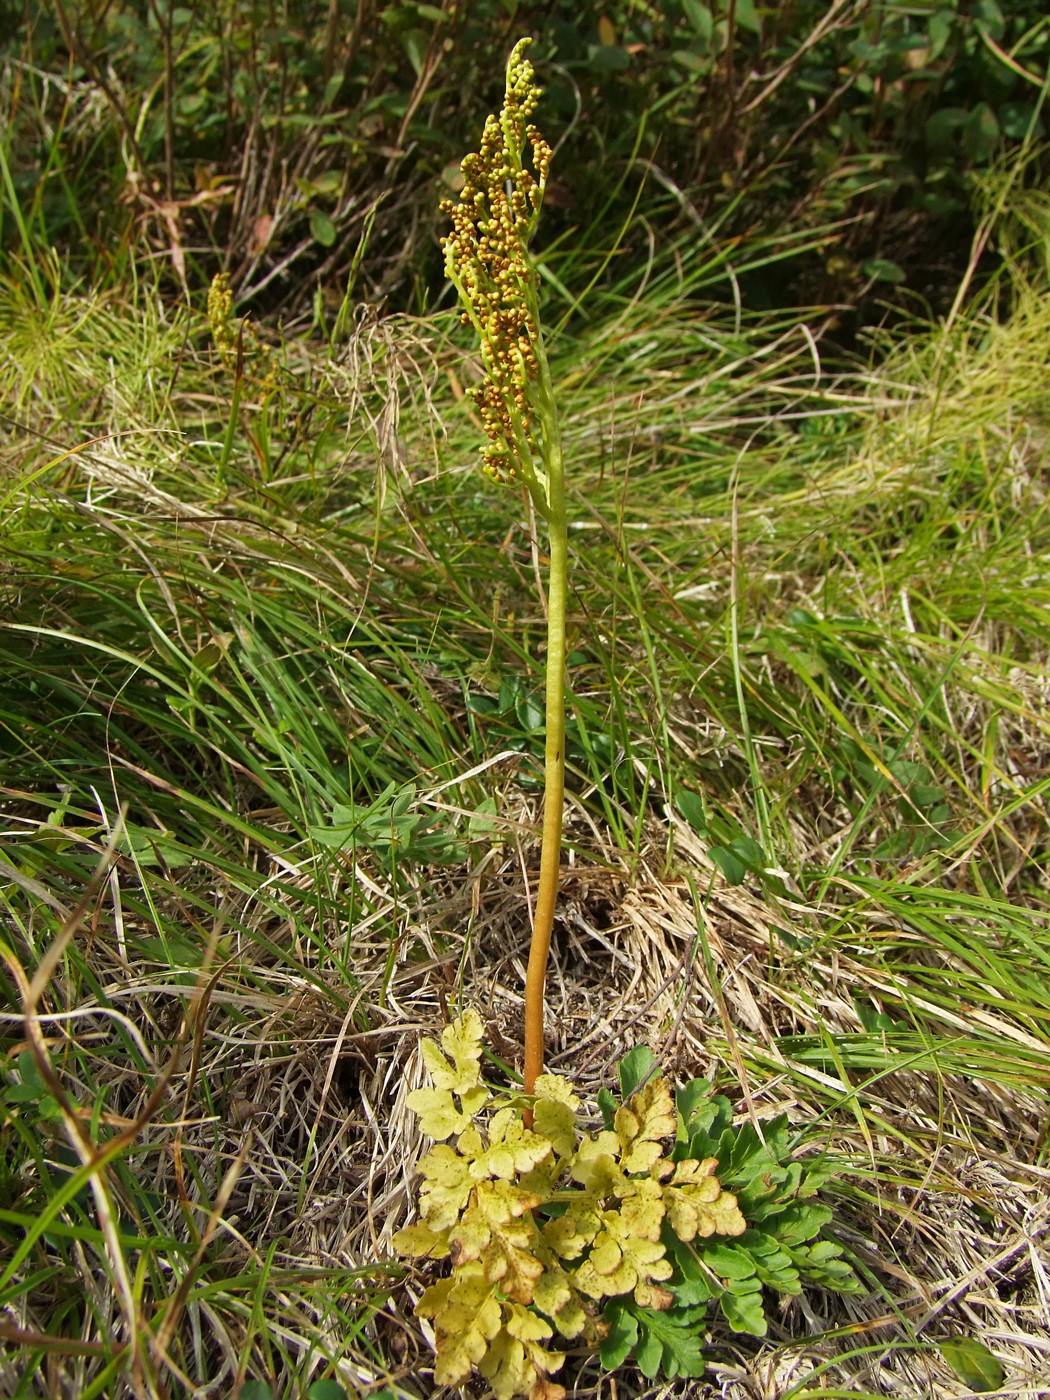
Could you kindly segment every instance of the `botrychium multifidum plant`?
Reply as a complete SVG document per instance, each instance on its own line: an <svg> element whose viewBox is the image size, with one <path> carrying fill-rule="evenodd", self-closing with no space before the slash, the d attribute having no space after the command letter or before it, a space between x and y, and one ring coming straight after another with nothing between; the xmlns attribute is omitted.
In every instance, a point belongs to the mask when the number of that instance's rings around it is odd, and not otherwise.
<svg viewBox="0 0 1050 1400"><path fill-rule="evenodd" d="M509 57L503 109L486 121L479 152L464 159L461 198L442 205L453 226L444 242L446 269L480 344L484 380L472 393L486 434L485 471L497 481L523 483L548 531L550 560L547 606L545 789L541 862L526 987L524 1082L522 1091L495 1092L481 1080L483 1022L469 1009L421 1049L431 1083L407 1098L424 1132L438 1144L421 1161L420 1220L397 1233L394 1244L406 1256L448 1260L449 1274L423 1291L415 1312L434 1327L437 1384L458 1385L477 1369L500 1399L561 1400L566 1390L553 1379L565 1360L554 1334L577 1346L600 1348L603 1364L615 1368L633 1352L644 1375L700 1375L705 1365L698 1329L714 1304L734 1330L765 1334L764 1288L798 1294L804 1281L847 1291L860 1286L835 1242L819 1238L832 1213L812 1199L825 1176L817 1166L794 1161L786 1119L736 1128L730 1102L696 1079L674 1096L646 1050L632 1052L620 1066L621 1099L599 1094L603 1127L589 1130L572 1084L543 1070L544 985L559 878L564 777L565 618L567 589L567 522L558 416L540 321L537 271L530 255L552 153L530 118L540 97L522 39Z"/></svg>
<svg viewBox="0 0 1050 1400"><path fill-rule="evenodd" d="M481 1079L483 1021L470 1009L445 1029L440 1045L425 1039L421 1048L431 1083L408 1096L424 1132L438 1143L421 1162L420 1220L397 1233L394 1244L405 1255L449 1260L450 1273L423 1291L415 1312L433 1325L437 1354L435 1382L460 1385L476 1368L500 1399L562 1400L566 1392L552 1377L562 1366L566 1353L549 1345L556 1334L583 1347L599 1347L603 1364L614 1369L633 1352L645 1376L696 1376L705 1369L701 1329L714 1304L733 1330L761 1336L767 1331L763 1287L791 1296L808 1283L848 1292L861 1287L836 1242L819 1238L832 1212L812 1199L827 1175L818 1162L794 1160L786 1118L734 1127L731 1103L698 1078L673 1095L647 1050L634 1051L620 1064L620 1103L607 1091L598 1097L604 1126L589 1132L580 1117L581 1102L569 1080L547 1072L537 1079L532 1095L493 1092ZM524 1122L524 1104L532 1107L531 1127Z"/></svg>
<svg viewBox="0 0 1050 1400"><path fill-rule="evenodd" d="M487 117L478 153L467 154L461 167L464 182L459 201L441 204L453 226L443 241L446 272L458 293L464 321L478 334L483 372L483 382L471 392L488 440L484 450L484 471L496 481L524 484L549 535L545 703L545 757L542 844L525 993L524 1085L530 1095L544 1066L544 985L559 883L564 787L566 608L568 581L568 534L562 449L555 396L543 339L538 297L539 277L528 248L537 226L553 152L530 118L541 96L525 52L531 40L523 39L514 47L507 65L505 99L500 115Z"/></svg>
<svg viewBox="0 0 1050 1400"><path fill-rule="evenodd" d="M207 313L212 339L224 368L236 379L250 378L261 396L266 397L273 393L277 386L278 365L272 350L263 344L251 322L246 319L238 321L233 315L233 297L228 274L224 272L215 275L209 287Z"/></svg>
<svg viewBox="0 0 1050 1400"><path fill-rule="evenodd" d="M216 486L224 487L244 392L248 385L257 394L263 407L256 433L256 453L266 476L268 459L265 443L268 432L265 408L275 394L278 378L278 362L272 350L263 344L251 323L247 319L235 320L233 312L233 297L228 274L220 273L214 277L209 289L207 308L209 327L220 361L232 380L232 393L225 436L216 470Z"/></svg>

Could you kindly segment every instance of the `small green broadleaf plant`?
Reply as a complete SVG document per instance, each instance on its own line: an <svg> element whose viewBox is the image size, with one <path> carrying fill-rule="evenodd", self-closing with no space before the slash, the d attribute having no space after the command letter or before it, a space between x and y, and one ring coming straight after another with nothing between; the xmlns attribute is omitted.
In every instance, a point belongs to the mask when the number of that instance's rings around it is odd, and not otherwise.
<svg viewBox="0 0 1050 1400"><path fill-rule="evenodd" d="M482 1021L470 1009L443 1032L441 1046L424 1039L421 1050L432 1084L409 1095L409 1105L437 1144L421 1162L420 1221L396 1234L394 1244L405 1255L450 1260L450 1275L425 1290L415 1310L435 1328L437 1383L457 1386L478 1370L500 1399L561 1400L565 1389L550 1379L561 1367L565 1354L548 1346L555 1334L600 1348L603 1362L612 1369L633 1353L644 1375L699 1375L705 1363L696 1329L715 1301L732 1328L764 1335L763 1285L791 1295L808 1282L849 1292L860 1286L836 1244L817 1238L832 1212L811 1200L825 1176L817 1166L790 1161L786 1119L764 1125L764 1141L750 1124L733 1128L731 1106L704 1081L694 1080L674 1099L647 1052L631 1052L621 1067L622 1103L603 1093L604 1130L588 1134L578 1123L579 1100L564 1077L542 1074L532 1097L493 1093L481 1080Z"/></svg>
<svg viewBox="0 0 1050 1400"><path fill-rule="evenodd" d="M664 1237L672 1272L667 1285L674 1301L657 1313L629 1298L612 1300L604 1310L609 1329L601 1344L602 1363L614 1370L632 1353L646 1378L701 1375L705 1362L696 1331L715 1304L732 1330L763 1337L768 1331L763 1289L787 1296L798 1295L806 1285L851 1294L864 1289L836 1242L820 1237L832 1218L832 1209L814 1198L831 1173L819 1159L793 1160L791 1135L786 1115L763 1123L760 1130L750 1122L734 1128L730 1100L713 1092L710 1081L695 1078L676 1093L677 1138L668 1155L671 1161L711 1160L723 1189L731 1189L748 1227L733 1238L708 1237L685 1241L666 1231ZM621 1090L625 1093L654 1069L652 1055L645 1048L626 1055L620 1067ZM606 1123L610 1123L615 1101L605 1090L598 1098Z"/></svg>

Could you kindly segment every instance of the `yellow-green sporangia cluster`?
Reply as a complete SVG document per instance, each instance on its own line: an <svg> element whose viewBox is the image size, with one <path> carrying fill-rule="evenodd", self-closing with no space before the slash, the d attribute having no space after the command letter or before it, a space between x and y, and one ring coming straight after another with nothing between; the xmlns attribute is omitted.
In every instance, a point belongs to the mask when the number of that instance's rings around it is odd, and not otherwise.
<svg viewBox="0 0 1050 1400"><path fill-rule="evenodd" d="M236 322L233 316L233 297L227 273L219 273L213 279L209 289L207 307L208 320L213 342L225 368L233 374L240 373L251 380L263 397L273 392L277 383L277 363L272 351L262 343L252 324L246 320Z"/></svg>
<svg viewBox="0 0 1050 1400"><path fill-rule="evenodd" d="M487 117L479 152L467 155L460 166L465 181L458 204L447 200L440 207L452 220L452 231L443 241L447 274L460 295L465 323L472 324L479 338L485 377L483 385L471 391L489 441L484 451L485 469L494 479L508 481L522 475L542 510L544 505L543 430L553 420L553 399L542 346L537 297L538 279L527 249L537 224L552 153L538 129L528 121L540 96L532 66L523 55L531 40L523 39L515 46L508 62L504 103L500 115ZM531 149L531 170L525 166L526 146Z"/></svg>
<svg viewBox="0 0 1050 1400"><path fill-rule="evenodd" d="M734 1195L723 1191L714 1173L716 1159L670 1161L666 1155L674 1141L677 1117L666 1080L655 1078L617 1110L611 1130L581 1135L576 1121L580 1102L565 1078L547 1073L537 1080L532 1128L523 1125L524 1099L494 1095L481 1081L482 1021L470 1010L443 1032L441 1047L426 1039L421 1048L432 1086L415 1091L407 1101L436 1145L421 1162L420 1221L398 1233L393 1242L402 1254L451 1260L451 1274L425 1290L415 1312L433 1323L437 1346L436 1383L457 1386L477 1368L500 1399L562 1400L566 1390L551 1379L565 1355L546 1346L555 1333L595 1345L605 1330L600 1310L606 1298L631 1294L640 1305L657 1309L669 1307L674 1297L662 1285L673 1273L660 1236L665 1221L680 1239L742 1234L747 1227Z"/></svg>

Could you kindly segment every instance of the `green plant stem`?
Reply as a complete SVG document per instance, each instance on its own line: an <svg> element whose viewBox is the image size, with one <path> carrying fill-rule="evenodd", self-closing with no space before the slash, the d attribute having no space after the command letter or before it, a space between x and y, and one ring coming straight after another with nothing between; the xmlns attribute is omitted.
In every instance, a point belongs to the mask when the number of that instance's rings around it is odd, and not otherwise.
<svg viewBox="0 0 1050 1400"><path fill-rule="evenodd" d="M568 538L562 453L547 366L540 346L540 374L545 392L540 396L545 449L545 464L548 476L544 514L548 522L550 559L547 606L548 631L545 690L545 787L540 872L525 990L524 1090L531 1095L544 1063L544 989L559 882L565 779L565 742L566 612L568 586Z"/></svg>

